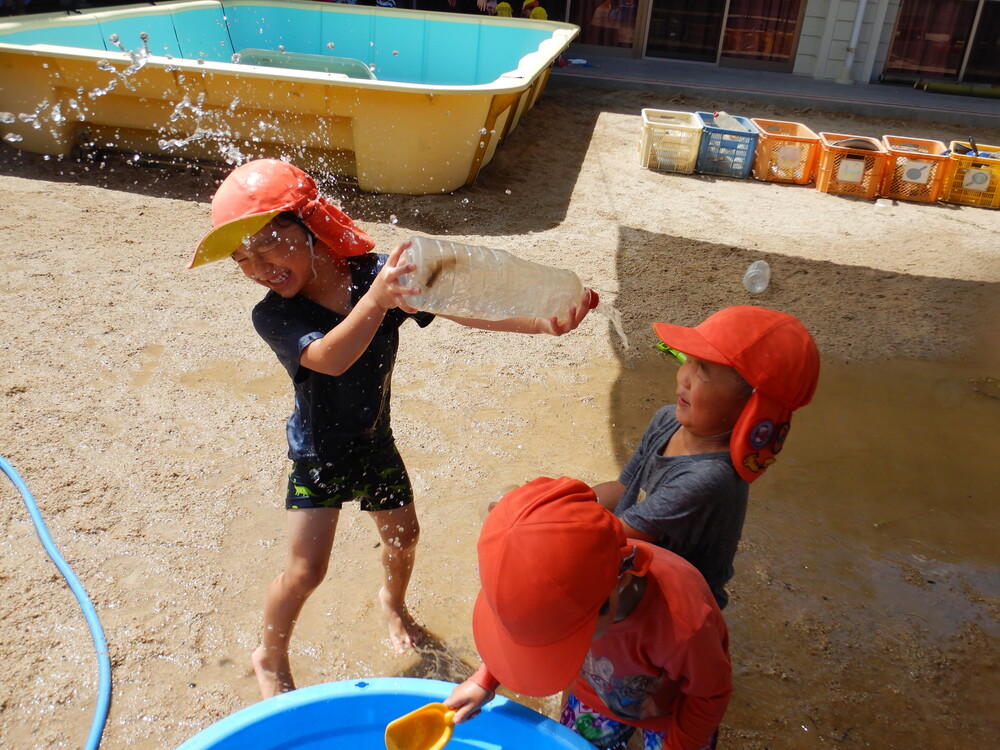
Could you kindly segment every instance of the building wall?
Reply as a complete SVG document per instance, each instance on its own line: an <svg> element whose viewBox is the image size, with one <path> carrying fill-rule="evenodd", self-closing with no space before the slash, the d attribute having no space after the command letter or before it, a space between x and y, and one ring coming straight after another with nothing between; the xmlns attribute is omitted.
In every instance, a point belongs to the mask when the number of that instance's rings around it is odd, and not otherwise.
<svg viewBox="0 0 1000 750"><path fill-rule="evenodd" d="M878 78L884 64L900 0L867 0L853 63L849 72L845 71L848 48L861 0L807 0L793 73L820 79L860 83L867 83Z"/></svg>

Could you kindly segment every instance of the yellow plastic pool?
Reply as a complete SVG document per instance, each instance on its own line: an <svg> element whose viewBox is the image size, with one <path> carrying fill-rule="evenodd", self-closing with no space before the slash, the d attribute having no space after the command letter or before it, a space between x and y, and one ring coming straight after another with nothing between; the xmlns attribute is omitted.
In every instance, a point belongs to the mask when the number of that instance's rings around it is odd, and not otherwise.
<svg viewBox="0 0 1000 750"><path fill-rule="evenodd" d="M563 23L310 2L184 0L0 20L0 135L11 145L36 153L68 156L76 149L109 150L239 163L248 158L289 156L305 168L353 177L364 191L418 194L449 192L472 182L544 89L551 64L578 33L578 27Z"/></svg>

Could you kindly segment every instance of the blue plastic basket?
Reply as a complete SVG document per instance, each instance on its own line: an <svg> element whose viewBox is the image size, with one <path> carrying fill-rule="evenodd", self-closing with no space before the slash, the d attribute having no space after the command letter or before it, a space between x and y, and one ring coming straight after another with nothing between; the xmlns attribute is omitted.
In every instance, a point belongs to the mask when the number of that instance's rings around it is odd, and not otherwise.
<svg viewBox="0 0 1000 750"><path fill-rule="evenodd" d="M759 132L756 127L749 119L736 116L736 120L748 130L744 131L727 130L713 125L714 117L712 113L696 111L703 124L703 130L695 170L700 173L739 178L748 178L752 168Z"/></svg>
<svg viewBox="0 0 1000 750"><path fill-rule="evenodd" d="M455 686L443 681L412 678L371 678L314 685L280 695L249 706L213 724L181 745L178 750L328 750L335 748L367 750L385 747L384 732L389 722L425 704L444 700ZM497 695L474 719L456 726L448 748L473 750L593 750L593 746L564 726L522 705Z"/></svg>

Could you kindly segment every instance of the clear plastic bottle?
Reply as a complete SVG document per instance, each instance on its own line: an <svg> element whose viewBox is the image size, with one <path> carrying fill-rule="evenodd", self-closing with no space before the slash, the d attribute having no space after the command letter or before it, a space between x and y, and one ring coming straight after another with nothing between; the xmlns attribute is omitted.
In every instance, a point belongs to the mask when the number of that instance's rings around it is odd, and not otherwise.
<svg viewBox="0 0 1000 750"><path fill-rule="evenodd" d="M411 305L421 311L489 320L500 320L515 316L564 317L571 307L579 304L584 297L584 286L573 271L524 260L502 250L466 245L445 240L414 236L402 259L415 265L417 270L400 278L403 284L420 288L421 294L407 298ZM598 295L591 290L591 308L598 305Z"/></svg>
<svg viewBox="0 0 1000 750"><path fill-rule="evenodd" d="M724 111L715 111L713 114L713 126L726 130L740 132L746 132L747 128L736 118Z"/></svg>
<svg viewBox="0 0 1000 750"><path fill-rule="evenodd" d="M769 265L766 261L758 260L752 263L748 268L743 278L743 282L744 286L748 292L755 294L763 292L769 286L770 272Z"/></svg>

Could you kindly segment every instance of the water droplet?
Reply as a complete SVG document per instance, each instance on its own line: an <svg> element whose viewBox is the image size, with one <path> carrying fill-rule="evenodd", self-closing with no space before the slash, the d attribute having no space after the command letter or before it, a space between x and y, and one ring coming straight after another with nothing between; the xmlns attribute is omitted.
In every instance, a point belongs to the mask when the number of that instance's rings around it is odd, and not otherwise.
<svg viewBox="0 0 1000 750"><path fill-rule="evenodd" d="M510 189L506 189L505 192L506 195L511 195L512 193L512 191Z"/></svg>
<svg viewBox="0 0 1000 750"><path fill-rule="evenodd" d="M14 114L10 112L0 112L0 123L10 124L15 122L16 118Z"/></svg>
<svg viewBox="0 0 1000 750"><path fill-rule="evenodd" d="M239 63L241 58L240 53L234 53L231 59L233 63Z"/></svg>
<svg viewBox="0 0 1000 750"><path fill-rule="evenodd" d="M399 51L397 50L393 50L392 53L393 56L397 56L399 55Z"/></svg>
<svg viewBox="0 0 1000 750"><path fill-rule="evenodd" d="M487 129L484 127L479 130L480 135L484 135L487 133Z"/></svg>
<svg viewBox="0 0 1000 750"><path fill-rule="evenodd" d="M469 202L469 198L463 198L461 202L463 205L467 205Z"/></svg>
<svg viewBox="0 0 1000 750"><path fill-rule="evenodd" d="M20 142L24 139L21 135L14 133L8 133L4 136L4 140L9 143L16 143Z"/></svg>
<svg viewBox="0 0 1000 750"><path fill-rule="evenodd" d="M394 214L390 216L390 223L394 224L394 225L398 223L398 217Z"/></svg>
<svg viewBox="0 0 1000 750"><path fill-rule="evenodd" d="M279 45L278 48L279 52L285 53L284 52L286 51L284 45Z"/></svg>
<svg viewBox="0 0 1000 750"><path fill-rule="evenodd" d="M335 45L335 43L333 42L328 42L327 45L326 45L328 49L334 49Z"/></svg>

